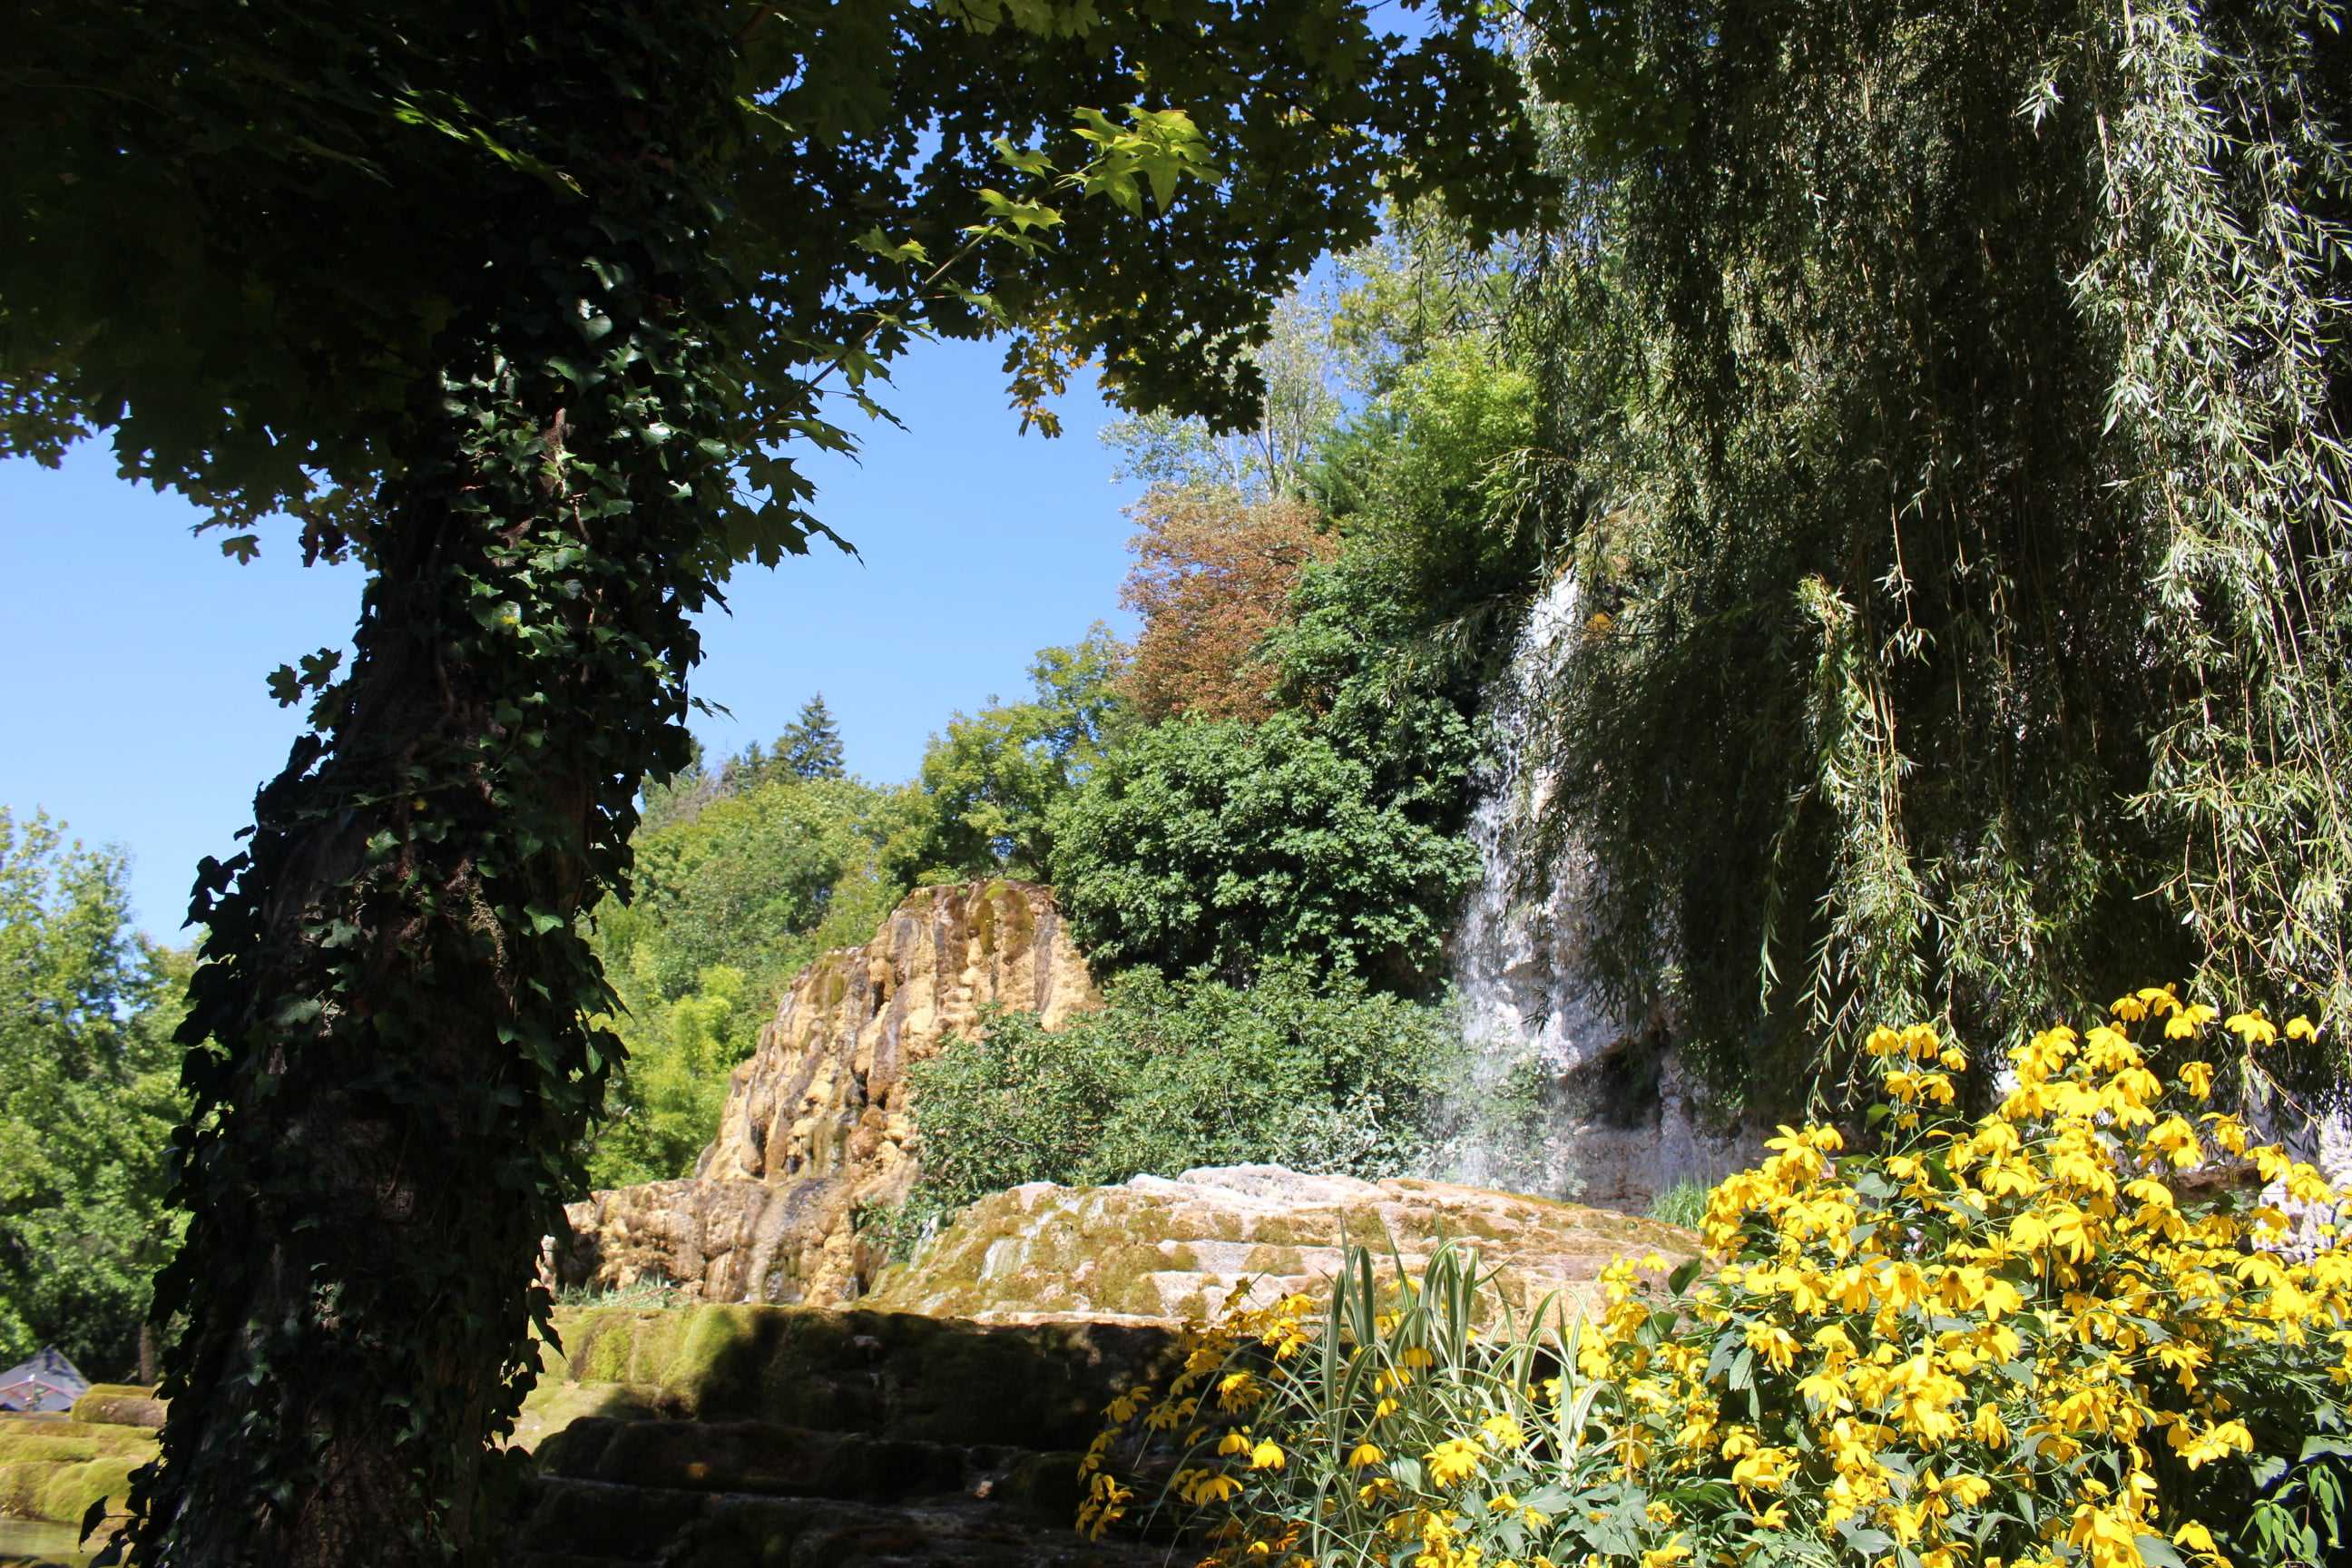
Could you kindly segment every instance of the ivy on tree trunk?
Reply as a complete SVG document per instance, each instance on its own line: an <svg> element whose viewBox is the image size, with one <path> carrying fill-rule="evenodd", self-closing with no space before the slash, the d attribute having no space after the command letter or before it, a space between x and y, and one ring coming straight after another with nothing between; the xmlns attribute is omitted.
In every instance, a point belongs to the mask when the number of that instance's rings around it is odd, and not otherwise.
<svg viewBox="0 0 2352 1568"><path fill-rule="evenodd" d="M481 35L508 56L488 63L543 137L547 163L588 174L576 191L522 171L504 195L513 207L442 334L441 370L386 445L396 459L366 528L374 564L347 675L322 691L284 770L262 790L246 851L204 868L194 910L209 928L184 1040L197 1113L179 1142L178 1197L193 1216L184 1250L163 1283L161 1310L187 1315L166 1364L163 1459L138 1480L131 1560L183 1568L265 1563L319 1568L486 1560L503 1474L490 1444L509 1428L537 1367L515 1324L549 1316L535 1262L573 1184L567 1153L598 1105L614 1043L583 1023L607 996L575 918L625 879L640 780L686 760L684 678L697 653L688 615L707 599L705 520L724 485L724 377L708 324L727 319L729 291L707 241L712 213L697 168L725 135L726 44L701 6L635 26L633 10L544 6Z"/></svg>

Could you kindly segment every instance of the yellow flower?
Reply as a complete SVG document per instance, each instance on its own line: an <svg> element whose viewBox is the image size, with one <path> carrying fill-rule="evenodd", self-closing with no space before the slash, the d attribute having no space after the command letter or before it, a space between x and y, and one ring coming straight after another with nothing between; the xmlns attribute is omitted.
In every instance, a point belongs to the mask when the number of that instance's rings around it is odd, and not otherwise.
<svg viewBox="0 0 2352 1568"><path fill-rule="evenodd" d="M2315 1040L2320 1031L2306 1016L2298 1016L2289 1020L2284 1032L2290 1040Z"/></svg>
<svg viewBox="0 0 2352 1568"><path fill-rule="evenodd" d="M2166 1021L2165 1033L2168 1039L2183 1039L2191 1037L2197 1030L2218 1016L2218 1009L2201 1003L2183 1005Z"/></svg>
<svg viewBox="0 0 2352 1568"><path fill-rule="evenodd" d="M1683 1535L1678 1533L1663 1546L1643 1552L1640 1568L1671 1568L1671 1565L1690 1559L1692 1552Z"/></svg>
<svg viewBox="0 0 2352 1568"><path fill-rule="evenodd" d="M1266 1395L1266 1391L1246 1369L1226 1374L1218 1383L1218 1400L1221 1407L1230 1412L1247 1410L1261 1403Z"/></svg>
<svg viewBox="0 0 2352 1568"><path fill-rule="evenodd" d="M1368 1440L1358 1444L1348 1456L1347 1464L1350 1469L1360 1469L1382 1462L1385 1457L1383 1451L1376 1445Z"/></svg>
<svg viewBox="0 0 2352 1568"><path fill-rule="evenodd" d="M2224 1026L2249 1047L2263 1047L2273 1044L2277 1037L2278 1029L2258 1012L2242 1012L2229 1017Z"/></svg>
<svg viewBox="0 0 2352 1568"><path fill-rule="evenodd" d="M1514 1449L1524 1446L1528 1439L1517 1420L1507 1414L1496 1414L1481 1423L1481 1430L1487 1443L1497 1449Z"/></svg>
<svg viewBox="0 0 2352 1568"><path fill-rule="evenodd" d="M1279 1470L1285 1468L1287 1456L1279 1445L1269 1439L1258 1441L1250 1450L1250 1469Z"/></svg>
<svg viewBox="0 0 2352 1568"><path fill-rule="evenodd" d="M1457 1437L1443 1441L1423 1456L1431 1479L1440 1486L1452 1486L1475 1476L1485 1456L1475 1441Z"/></svg>
<svg viewBox="0 0 2352 1568"><path fill-rule="evenodd" d="M2220 1556L2216 1544L2209 1530L2201 1522L2192 1520L2186 1522L2176 1531L2172 1538L2174 1543L2193 1552L2215 1557Z"/></svg>

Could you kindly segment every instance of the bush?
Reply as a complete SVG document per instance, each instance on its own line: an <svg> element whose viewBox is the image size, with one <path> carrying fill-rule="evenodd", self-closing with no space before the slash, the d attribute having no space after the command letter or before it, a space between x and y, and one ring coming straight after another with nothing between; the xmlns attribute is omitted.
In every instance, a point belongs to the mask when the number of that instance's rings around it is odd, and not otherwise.
<svg viewBox="0 0 2352 1568"><path fill-rule="evenodd" d="M1262 960L1286 957L1355 973L1401 992L1423 988L1434 976L1447 920L1478 869L1472 846L1419 819L1377 790L1371 768L1337 749L1298 714L1283 712L1255 727L1234 721L1167 723L1141 732L1108 755L1076 797L1055 814L1055 882L1074 937L1097 964L1116 969L1147 963L1173 974L1203 966L1225 980L1245 981Z"/></svg>
<svg viewBox="0 0 2352 1568"><path fill-rule="evenodd" d="M2298 1252L2286 1213L2268 1202L2197 1209L2178 1177L2212 1155L2247 1165L2300 1205L2341 1202L2316 1172L2249 1139L2235 1116L2206 1110L2211 1070L2189 1063L2168 1091L2122 1027L2047 1030L2012 1055L2017 1087L1975 1123L1948 1114L1966 1058L1927 1027L1873 1034L1889 1152L1845 1157L1835 1128L1783 1129L1768 1161L1714 1190L1705 1226L1717 1277L1692 1289L1693 1263L1661 1292L1624 1259L1609 1267L1601 1317L1569 1331L1557 1309L1525 1326L1503 1314L1467 1258L1441 1254L1416 1289L1381 1289L1360 1254L1319 1319L1296 1300L1197 1329L1171 1386L1129 1390L1089 1458L1086 1527L1099 1530L1133 1500L1111 1466L1129 1430L1186 1446L1165 1498L1208 1532L1215 1563L1404 1562L1429 1568L1580 1563L1891 1564L1895 1568L2168 1568L2340 1562L2346 1551L2347 1425L2338 1399L2352 1376L2352 1247L2326 1226ZM2117 1004L2120 1023L2161 1016L2168 1038L2193 1039L2214 1011L2150 991ZM2230 1024L2258 1049L2280 1033L2257 1015Z"/></svg>
<svg viewBox="0 0 2352 1568"><path fill-rule="evenodd" d="M1028 1181L1096 1185L1205 1165L1271 1161L1306 1171L1385 1176L1411 1169L1427 1158L1426 1121L1441 1067L1455 1040L1443 1011L1370 993L1349 976L1320 986L1297 966L1274 965L1247 991L1201 976L1175 983L1145 970L1111 982L1105 1007L1049 1034L1026 1012L993 1010L979 1030L909 1069L922 1144L922 1203L956 1205Z"/></svg>

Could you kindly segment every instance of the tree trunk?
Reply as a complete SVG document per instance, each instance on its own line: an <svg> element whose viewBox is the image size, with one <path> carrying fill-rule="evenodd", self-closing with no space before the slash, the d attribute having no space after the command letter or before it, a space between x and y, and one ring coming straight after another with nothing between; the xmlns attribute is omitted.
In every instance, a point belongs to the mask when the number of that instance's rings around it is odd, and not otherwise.
<svg viewBox="0 0 2352 1568"><path fill-rule="evenodd" d="M197 903L210 928L185 1031L195 1119L180 1135L180 1196L193 1221L156 1308L189 1315L168 1362L163 1460L134 1495L133 1561L178 1568L398 1568L492 1559L505 1468L488 1447L510 1425L537 1363L529 1325L547 1309L535 1262L572 1188L572 1159L617 1046L583 1025L607 995L576 919L623 880L640 779L686 760L684 677L698 649L688 615L704 600L702 517L724 470L695 440L711 408L713 341L685 328L725 312L694 174L728 105L726 40L702 13L508 4L484 26L472 79L536 140L522 150L565 177L509 173L485 191L452 193L452 221L482 224L480 291L455 304L439 384L418 389L363 542L373 566L348 676L322 695L284 771L261 792L247 852L200 878Z"/></svg>

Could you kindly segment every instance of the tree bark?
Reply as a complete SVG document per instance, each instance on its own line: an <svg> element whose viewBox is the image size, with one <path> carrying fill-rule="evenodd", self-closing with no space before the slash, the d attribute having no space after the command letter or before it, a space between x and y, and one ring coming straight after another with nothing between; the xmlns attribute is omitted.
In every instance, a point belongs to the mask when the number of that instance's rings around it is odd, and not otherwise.
<svg viewBox="0 0 2352 1568"><path fill-rule="evenodd" d="M197 908L210 928L184 1036L197 1111L179 1137L180 1193L192 1226L159 1291L158 1317L183 1308L189 1326L168 1357L163 1458L135 1491L131 1561L179 1568L404 1568L492 1560L509 1468L490 1448L515 1415L537 1363L529 1327L548 1307L535 1268L615 1047L583 1024L607 994L576 921L624 879L639 781L686 760L684 677L698 651L688 615L705 597L703 511L725 468L693 439L709 423L712 339L687 329L728 308L698 229L710 213L695 183L697 137L715 142L727 107L728 54L713 5L667 10L506 5L469 71L537 141L524 149L547 168L452 196L453 221L482 224L480 288L453 309L441 374L416 394L364 541L372 566L348 674L318 700L312 728L259 797L248 848L200 878Z"/></svg>

